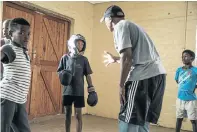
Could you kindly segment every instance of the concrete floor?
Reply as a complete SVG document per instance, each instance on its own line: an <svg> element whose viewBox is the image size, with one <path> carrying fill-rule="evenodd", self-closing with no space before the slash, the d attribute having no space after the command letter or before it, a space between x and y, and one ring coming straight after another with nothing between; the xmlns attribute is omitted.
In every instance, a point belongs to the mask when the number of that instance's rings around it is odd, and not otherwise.
<svg viewBox="0 0 197 132"><path fill-rule="evenodd" d="M109 119L88 115L84 115L83 118L83 132L118 132L117 121L118 120ZM64 125L64 115L59 115L55 116L52 116L36 119L30 122L32 132L65 132ZM175 130L173 129L169 129L161 127L153 126L150 127L150 132L175 132ZM71 132L76 132L75 127L75 120L76 119L72 118ZM185 132L187 131L183 131L181 132Z"/></svg>

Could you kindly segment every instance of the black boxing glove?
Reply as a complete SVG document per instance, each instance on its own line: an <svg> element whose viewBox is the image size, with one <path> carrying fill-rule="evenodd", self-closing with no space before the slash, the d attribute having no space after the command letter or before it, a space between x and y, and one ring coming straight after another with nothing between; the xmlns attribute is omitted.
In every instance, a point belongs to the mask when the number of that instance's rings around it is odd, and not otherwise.
<svg viewBox="0 0 197 132"><path fill-rule="evenodd" d="M60 71L59 73L59 77L60 81L63 86L67 86L71 84L72 79L72 75L70 71L63 69L65 70Z"/></svg>
<svg viewBox="0 0 197 132"><path fill-rule="evenodd" d="M16 56L16 54L14 50L13 50L11 46L6 44L7 45L3 45L1 48L1 62L5 64L11 63L15 60Z"/></svg>
<svg viewBox="0 0 197 132"><path fill-rule="evenodd" d="M92 85L91 87L88 87L88 92L89 94L87 100L87 104L92 107L93 107L94 105L95 107L98 102L98 97L96 91L95 93L95 89Z"/></svg>

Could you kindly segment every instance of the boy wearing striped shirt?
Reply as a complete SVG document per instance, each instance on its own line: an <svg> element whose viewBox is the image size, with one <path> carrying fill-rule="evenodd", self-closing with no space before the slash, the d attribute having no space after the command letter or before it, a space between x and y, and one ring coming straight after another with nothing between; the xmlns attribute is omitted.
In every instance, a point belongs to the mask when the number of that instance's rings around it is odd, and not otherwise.
<svg viewBox="0 0 197 132"><path fill-rule="evenodd" d="M12 20L11 20L9 28L9 34L11 38L11 39L10 43L5 45L1 47L1 62L3 63L4 71L3 76L4 74L4 76L0 83L0 87L1 91L0 90L1 108L1 132L10 132L11 123L14 123L19 131L22 132L30 132L30 129L28 121L28 115L26 111L26 106L27 96L29 89L31 77L31 72L30 61L26 48L29 40L30 34L30 25L25 19L21 18L16 18Z"/></svg>

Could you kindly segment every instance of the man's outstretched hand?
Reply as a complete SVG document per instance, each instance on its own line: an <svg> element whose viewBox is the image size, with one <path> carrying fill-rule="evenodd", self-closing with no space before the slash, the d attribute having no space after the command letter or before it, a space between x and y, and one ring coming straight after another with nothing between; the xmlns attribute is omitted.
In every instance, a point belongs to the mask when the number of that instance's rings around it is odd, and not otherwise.
<svg viewBox="0 0 197 132"><path fill-rule="evenodd" d="M115 63L116 61L114 56L110 53L106 51L104 51L104 62L106 67L112 63Z"/></svg>

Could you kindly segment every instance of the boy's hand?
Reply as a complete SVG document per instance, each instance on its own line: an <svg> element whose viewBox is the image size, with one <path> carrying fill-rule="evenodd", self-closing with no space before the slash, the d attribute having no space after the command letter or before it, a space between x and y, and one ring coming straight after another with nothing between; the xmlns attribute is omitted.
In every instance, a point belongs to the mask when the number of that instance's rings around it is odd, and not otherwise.
<svg viewBox="0 0 197 132"><path fill-rule="evenodd" d="M96 91L95 90L95 89L92 85L91 87L88 87L88 93Z"/></svg>
<svg viewBox="0 0 197 132"><path fill-rule="evenodd" d="M105 66L107 66L112 63L115 63L116 61L113 55L110 53L106 51L104 51L104 59L105 57L104 63L106 63Z"/></svg>

